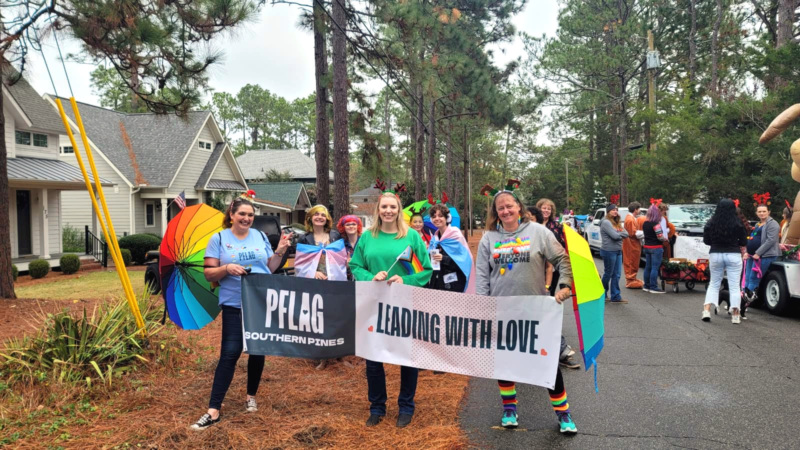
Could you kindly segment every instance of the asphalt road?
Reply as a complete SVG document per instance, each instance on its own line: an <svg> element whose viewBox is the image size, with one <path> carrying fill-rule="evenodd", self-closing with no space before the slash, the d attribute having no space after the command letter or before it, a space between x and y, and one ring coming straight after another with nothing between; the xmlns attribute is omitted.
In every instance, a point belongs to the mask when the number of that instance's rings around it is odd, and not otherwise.
<svg viewBox="0 0 800 450"><path fill-rule="evenodd" d="M568 398L578 433L575 437L561 436L545 388L518 384L519 429L512 431L499 428L502 409L497 384L494 380L473 379L460 416L462 425L475 445L482 448L656 449L669 448L715 449L719 448L798 449L800 444L800 315L776 317L761 309L750 309L742 325L732 325L726 312L721 312L708 323L700 321L705 292L702 284L689 293L682 284L680 293L652 294L625 288L622 280L622 295L630 303L623 305L606 305L605 326L605 346L600 356L598 373L599 393L595 393L592 371L563 370ZM564 316L564 334L571 346L579 348L572 308L567 307ZM602 275L602 262L596 258L599 269Z"/></svg>

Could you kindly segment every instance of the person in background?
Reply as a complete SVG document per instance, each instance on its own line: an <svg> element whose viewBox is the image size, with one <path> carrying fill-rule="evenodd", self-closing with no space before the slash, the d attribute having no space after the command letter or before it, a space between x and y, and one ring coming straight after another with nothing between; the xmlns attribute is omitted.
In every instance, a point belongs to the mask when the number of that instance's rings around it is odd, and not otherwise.
<svg viewBox="0 0 800 450"><path fill-rule="evenodd" d="M558 243L560 244L562 248L566 248L565 243L564 233L555 216L556 207L553 201L547 198L541 198L536 205L541 211L543 218L542 224L554 234ZM554 296L559 279L559 272L552 264L548 264L547 268L546 283L546 287L552 296Z"/></svg>
<svg viewBox="0 0 800 450"><path fill-rule="evenodd" d="M669 204L661 203L658 206L662 216L661 225L666 235L667 239L663 244L664 250L664 257L668 260L673 257L672 248L673 250L677 237L676 230L673 224L668 219Z"/></svg>
<svg viewBox="0 0 800 450"><path fill-rule="evenodd" d="M457 292L468 292L468 284L474 264L473 258L466 241L458 228L448 225L450 214L449 208L443 204L435 204L427 211L432 222L438 229L432 237L429 249L435 249L439 252L431 255L431 261L439 263L440 268L433 271L430 281L426 287L433 289ZM474 293L474 275L472 281L472 293Z"/></svg>
<svg viewBox="0 0 800 450"><path fill-rule="evenodd" d="M266 237L262 232L251 229L255 213L254 205L250 200L243 197L237 197L231 203L223 220L223 230L210 238L204 257L204 275L207 281L219 283L219 304L222 311L222 326L220 356L214 375L208 410L191 428L195 430L203 430L219 422L222 403L233 379L235 368L243 350L241 277L249 273L261 273L270 274L279 268L284 254L291 244L292 234L287 234L282 236L274 254ZM255 396L259 387L265 360L264 355L249 355L247 366L247 395L245 403L245 410L252 413L258 410Z"/></svg>
<svg viewBox="0 0 800 450"><path fill-rule="evenodd" d="M402 202L394 192L388 191L382 194L374 212L373 223L368 233L364 233L356 245L350 266L356 281L385 281L422 287L428 283L432 273L432 269L426 245L418 233L410 231L403 218ZM365 425L370 427L378 425L385 417L387 400L386 381L383 363L374 361L366 360L366 374L368 385L368 399L370 403L370 414ZM415 410L414 400L419 369L402 365L398 399L399 413L396 426L402 428L410 424ZM414 274L406 273L400 264L394 264L398 256L410 247L419 260L423 270Z"/></svg>
<svg viewBox="0 0 800 450"><path fill-rule="evenodd" d="M739 218L743 225L748 235L753 231L753 226L752 226L742 210L737 205L736 209L737 217ZM734 200L736 201L738 205L738 200Z"/></svg>
<svg viewBox="0 0 800 450"><path fill-rule="evenodd" d="M337 230L344 240L346 250L349 258L353 256L354 249L363 231L363 225L361 219L354 215L345 215L339 219L337 226Z"/></svg>
<svg viewBox="0 0 800 450"><path fill-rule="evenodd" d="M644 250L646 258L646 264L644 272L644 291L657 294L664 294L663 290L659 288L657 283L664 250L663 242L667 240L667 236L661 224L661 214L657 205L651 205L648 211L644 222L642 228L644 235Z"/></svg>
<svg viewBox="0 0 800 450"><path fill-rule="evenodd" d="M425 242L426 246L430 244L431 234L425 228L424 224L424 220L423 216L421 212L414 211L411 216L409 225L411 229L415 230Z"/></svg>
<svg viewBox="0 0 800 450"><path fill-rule="evenodd" d="M623 255L623 263L626 281L626 288L631 289L641 289L643 286L643 282L637 278L640 264L642 248L641 249L640 236L636 235L641 229L637 219L641 207L641 203L633 201L628 206L629 214L625 217L624 228L628 234L627 238L623 239L622 251Z"/></svg>
<svg viewBox="0 0 800 450"><path fill-rule="evenodd" d="M560 366L574 370L580 369L580 364L572 358L576 352L568 344L564 336L562 334L561 338L559 364ZM530 222L540 224L543 222L543 217L541 212L536 206L528 206L526 216ZM548 261L546 266L550 267L550 274L552 274L552 266Z"/></svg>
<svg viewBox="0 0 800 450"><path fill-rule="evenodd" d="M751 233L746 246L748 251L744 254L746 280L744 296L749 305L757 299L757 291L762 273L766 273L768 267L780 254L780 248L778 238L780 227L778 223L770 217L769 208L767 204L758 204L756 210L759 222Z"/></svg>
<svg viewBox="0 0 800 450"><path fill-rule="evenodd" d="M747 235L745 228L737 214L734 202L730 199L721 199L712 217L704 226L703 242L710 246L709 261L710 280L706 295L702 316L702 320L708 323L711 319L711 306L718 307L719 299L719 293L723 278L723 273L727 271L727 277L729 281L729 303L732 314L732 324L740 324L740 304L741 300L740 285L742 266L742 249L747 243Z"/></svg>
<svg viewBox="0 0 800 450"><path fill-rule="evenodd" d="M554 298L559 304L571 296L572 273L568 255L553 234L538 224L530 223L525 214L525 207L512 190L502 190L495 193L488 212L486 232L480 240L476 267L477 277L477 294L494 296L547 295L548 291L545 287L545 260L559 267L561 279L559 288ZM558 419L561 434L577 434L577 428L571 417L562 373L560 367L556 373L555 387L548 390L552 407ZM501 426L505 428L514 428L518 426L516 386L514 382L498 380L503 410ZM508 270L509 263L502 258L493 258L493 249L502 243L520 243L519 262L513 263L513 270Z"/></svg>
<svg viewBox="0 0 800 450"><path fill-rule="evenodd" d="M793 210L787 204L787 207L783 208L783 213L782 211L783 218L780 224L780 244L785 244L787 240L789 227L793 214Z"/></svg>
<svg viewBox="0 0 800 450"><path fill-rule="evenodd" d="M606 297L611 303L620 304L627 303L627 300L622 299L619 288L619 282L622 263L622 253L623 241L628 237L628 233L624 228L621 222L617 205L611 204L606 205L606 214L601 223L600 229L601 239L601 247L600 254L604 263L604 271L602 279L603 286L606 291Z"/></svg>
<svg viewBox="0 0 800 450"><path fill-rule="evenodd" d="M298 244L305 244L315 246L326 246L342 238L338 231L333 229L333 220L328 210L325 206L319 204L310 208L307 212L305 220L305 227L306 233L298 239ZM314 277L315 279L324 280L328 280L326 260L326 256L324 253L320 256ZM316 370L323 370L332 361L325 359L316 362Z"/></svg>

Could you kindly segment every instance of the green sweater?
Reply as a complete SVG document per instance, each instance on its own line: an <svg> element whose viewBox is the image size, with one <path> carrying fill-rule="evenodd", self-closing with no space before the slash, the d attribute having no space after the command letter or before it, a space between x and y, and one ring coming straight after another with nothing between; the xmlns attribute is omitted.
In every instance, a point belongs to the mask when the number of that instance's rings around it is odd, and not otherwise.
<svg viewBox="0 0 800 450"><path fill-rule="evenodd" d="M371 281L378 272L387 270L394 264L393 268L388 274L387 279L395 275L401 275L404 284L421 287L427 284L432 274L432 268L426 246L418 233L409 231L405 237L400 239L395 239L396 233L390 234L380 231L378 237L374 237L368 229L360 238L355 248L349 266L354 276L356 281ZM423 267L421 272L409 275L401 262L395 263L397 257L410 245Z"/></svg>

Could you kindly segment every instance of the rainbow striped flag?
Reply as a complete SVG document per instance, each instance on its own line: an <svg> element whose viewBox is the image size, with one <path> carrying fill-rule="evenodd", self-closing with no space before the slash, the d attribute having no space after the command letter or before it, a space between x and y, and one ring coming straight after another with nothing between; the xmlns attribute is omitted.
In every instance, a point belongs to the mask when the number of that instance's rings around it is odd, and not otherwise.
<svg viewBox="0 0 800 450"><path fill-rule="evenodd" d="M409 275L419 273L423 271L423 267L421 263L416 255L413 251L410 245L396 258L406 270Z"/></svg>

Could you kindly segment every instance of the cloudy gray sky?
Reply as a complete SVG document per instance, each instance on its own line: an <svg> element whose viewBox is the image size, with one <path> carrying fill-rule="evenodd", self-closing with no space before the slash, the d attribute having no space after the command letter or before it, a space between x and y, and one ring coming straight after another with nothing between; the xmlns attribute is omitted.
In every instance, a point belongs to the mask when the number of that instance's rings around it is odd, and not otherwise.
<svg viewBox="0 0 800 450"><path fill-rule="evenodd" d="M313 35L298 28L299 8L287 5L264 6L257 20L238 29L234 34L221 37L214 42L215 48L223 50L225 54L223 62L213 67L210 72L210 85L214 90L235 93L246 84L258 84L272 92L291 100L308 95L314 90ZM529 0L526 8L514 21L517 29L538 36L544 34L552 36L557 28L558 0ZM69 62L66 64L74 95L78 101L94 104L98 103L97 95L93 95L88 76L95 66ZM40 56L38 54L31 59L26 75L40 93L52 93L53 89ZM51 40L45 44L45 52L59 95L68 95L67 83L61 67L55 45ZM523 46L517 38L514 42L504 44L499 51L495 50L497 64L503 64L523 54ZM76 53L81 50L76 43L61 41L62 51Z"/></svg>

